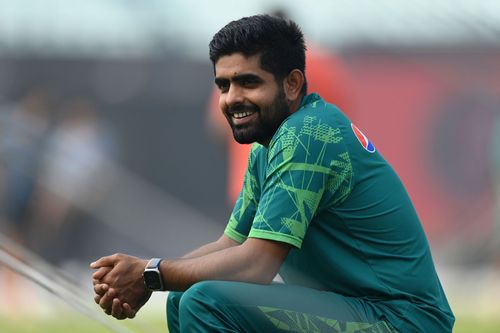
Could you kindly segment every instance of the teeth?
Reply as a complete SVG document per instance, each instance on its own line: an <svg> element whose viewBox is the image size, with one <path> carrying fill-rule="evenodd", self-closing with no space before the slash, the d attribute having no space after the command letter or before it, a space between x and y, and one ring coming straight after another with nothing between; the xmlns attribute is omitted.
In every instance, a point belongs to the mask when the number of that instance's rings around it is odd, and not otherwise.
<svg viewBox="0 0 500 333"><path fill-rule="evenodd" d="M232 118L233 117L237 119L240 119L248 116L253 114L255 112L243 112L239 113L236 113L232 114Z"/></svg>

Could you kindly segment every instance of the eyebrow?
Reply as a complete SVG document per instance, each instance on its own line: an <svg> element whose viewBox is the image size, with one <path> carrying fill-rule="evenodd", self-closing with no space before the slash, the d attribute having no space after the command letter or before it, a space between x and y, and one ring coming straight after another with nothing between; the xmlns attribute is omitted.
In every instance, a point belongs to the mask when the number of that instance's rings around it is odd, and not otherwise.
<svg viewBox="0 0 500 333"><path fill-rule="evenodd" d="M247 73L248 74L243 74L237 75L231 78L231 79L220 77L216 77L214 81L216 85L220 85L228 82L231 81L238 83L240 82L247 81L262 82L263 80L261 77L255 74Z"/></svg>

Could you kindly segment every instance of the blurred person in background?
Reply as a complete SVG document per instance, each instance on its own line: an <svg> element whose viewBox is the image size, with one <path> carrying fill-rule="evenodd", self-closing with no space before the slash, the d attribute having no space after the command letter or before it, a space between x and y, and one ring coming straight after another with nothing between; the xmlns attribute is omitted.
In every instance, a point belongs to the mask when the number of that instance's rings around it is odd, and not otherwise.
<svg viewBox="0 0 500 333"><path fill-rule="evenodd" d="M351 90L349 76L347 71L341 59L331 52L320 47L309 41L307 43L305 71L306 69L308 87L309 91L318 93L326 100L334 104L342 110L352 119L354 119L352 105L349 91ZM227 126L227 122L220 110L219 105L220 91L215 87L211 94L208 106L207 119L208 127L213 134L217 141L226 146L228 161L227 181L228 201L231 207L235 204L240 192L248 162L248 158L251 146L248 144L240 144L234 140L231 129ZM283 9L275 9L271 15L285 19L289 17Z"/></svg>
<svg viewBox="0 0 500 333"><path fill-rule="evenodd" d="M91 212L95 210L111 186L112 178L107 167L110 157L116 155L116 145L111 130L102 123L98 117L94 103L86 97L76 97L65 103L47 141L45 153L40 165L40 172L38 185L35 190L35 203L33 207L33 214L37 220L37 246L47 258L53 261L58 261L64 258L68 258L70 252L83 247L74 245L83 240L81 232L71 232L72 228L79 223L79 212Z"/></svg>
<svg viewBox="0 0 500 333"><path fill-rule="evenodd" d="M399 178L370 141L337 107L324 101L317 93L308 94L305 74L305 45L301 29L292 21L266 15L258 15L231 22L215 34L210 44L210 58L214 66L215 82L220 90L219 106L232 129L235 140L242 144L253 143L243 187L224 233L217 241L207 244L179 259L142 259L122 254L103 257L92 263L95 300L105 312L119 319L132 318L150 297L152 291L168 290L167 317L170 332L264 332L287 331L452 332L454 318L438 278L425 234L411 202ZM270 284L278 271L286 284Z"/></svg>
<svg viewBox="0 0 500 333"><path fill-rule="evenodd" d="M29 89L18 105L4 105L0 117L0 178L1 214L8 229L8 233L18 241L22 241L29 232L29 219L28 214L45 147L48 141L51 118L54 112L51 108L47 92L40 88Z"/></svg>
<svg viewBox="0 0 500 333"><path fill-rule="evenodd" d="M29 244L34 235L33 228L36 222L31 215L36 184L38 178L43 157L43 152L46 146L54 112L50 94L42 87L29 88L18 103L0 105L0 232L4 232L9 238L25 246ZM30 286L14 272L8 270L0 270L4 281L0 281L7 285L4 293L6 304L16 313L15 309L26 308L33 305L33 301L22 296L27 294L22 292L28 290ZM20 256L20 253L13 253L14 256Z"/></svg>

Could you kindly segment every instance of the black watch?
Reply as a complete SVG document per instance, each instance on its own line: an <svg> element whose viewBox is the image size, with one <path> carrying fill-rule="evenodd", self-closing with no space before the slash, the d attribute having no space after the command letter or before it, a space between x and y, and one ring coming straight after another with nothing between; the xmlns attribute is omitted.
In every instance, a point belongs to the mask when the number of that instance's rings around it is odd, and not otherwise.
<svg viewBox="0 0 500 333"><path fill-rule="evenodd" d="M162 291L164 290L162 277L159 268L160 264L162 260L161 258L152 258L148 263L143 273L143 278L146 289L150 291Z"/></svg>

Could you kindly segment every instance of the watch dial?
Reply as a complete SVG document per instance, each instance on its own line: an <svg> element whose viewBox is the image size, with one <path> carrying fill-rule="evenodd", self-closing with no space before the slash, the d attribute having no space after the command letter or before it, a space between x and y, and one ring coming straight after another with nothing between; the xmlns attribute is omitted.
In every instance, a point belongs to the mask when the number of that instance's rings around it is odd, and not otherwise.
<svg viewBox="0 0 500 333"><path fill-rule="evenodd" d="M160 279L159 274L155 271L145 271L144 274L144 279L146 287L151 290L159 290L162 288Z"/></svg>

